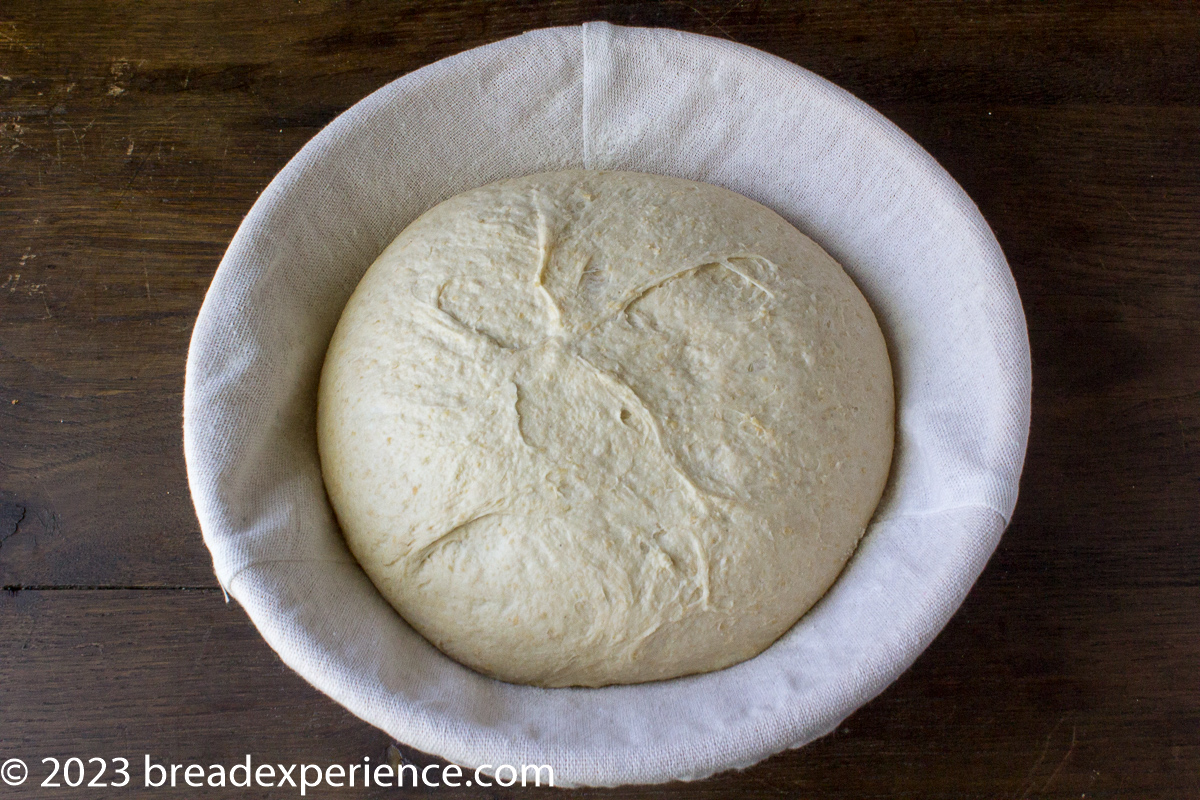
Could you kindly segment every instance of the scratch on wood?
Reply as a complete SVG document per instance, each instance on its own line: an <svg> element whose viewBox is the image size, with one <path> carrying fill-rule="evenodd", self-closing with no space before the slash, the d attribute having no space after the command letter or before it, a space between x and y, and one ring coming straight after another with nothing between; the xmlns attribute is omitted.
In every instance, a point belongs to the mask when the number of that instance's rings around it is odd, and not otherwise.
<svg viewBox="0 0 1200 800"><path fill-rule="evenodd" d="M687 8L693 11L705 21L709 26L709 30L714 28L720 31L728 39L732 41L737 41L733 35L718 23L733 9L727 9L726 13L721 15L715 20L695 6L689 4L685 4Z"/></svg>
<svg viewBox="0 0 1200 800"><path fill-rule="evenodd" d="M1071 742L1067 752L1041 788L1041 793L1045 793L1049 787L1073 753L1077 743L1077 725L1073 725L1072 732Z"/></svg>
<svg viewBox="0 0 1200 800"><path fill-rule="evenodd" d="M1052 738L1054 734L1065 719L1065 714L1052 728L1047 737L1041 752L1038 758L1031 768L1025 781L1024 788L1020 795L1021 800L1026 800L1031 794L1035 786L1034 777L1038 769L1044 761L1048 752Z"/></svg>
<svg viewBox="0 0 1200 800"><path fill-rule="evenodd" d="M1116 199L1117 204L1125 213L1130 219L1135 222L1139 222L1120 199Z"/></svg>
<svg viewBox="0 0 1200 800"><path fill-rule="evenodd" d="M0 529L0 547L6 541L16 535L27 514L27 508L23 505L15 503L0 502L0 523L4 523Z"/></svg>
<svg viewBox="0 0 1200 800"><path fill-rule="evenodd" d="M714 24L722 22L725 18L744 4L746 0L738 0L732 4L714 20Z"/></svg>
<svg viewBox="0 0 1200 800"><path fill-rule="evenodd" d="M10 43L10 50L14 47L18 47L28 52L32 51L32 48L5 34L0 33L0 38ZM15 24L13 27L15 31Z"/></svg>
<svg viewBox="0 0 1200 800"><path fill-rule="evenodd" d="M46 533L52 536L59 534L61 531L61 518L58 513L47 509L43 508L35 511L35 515L39 523Z"/></svg>

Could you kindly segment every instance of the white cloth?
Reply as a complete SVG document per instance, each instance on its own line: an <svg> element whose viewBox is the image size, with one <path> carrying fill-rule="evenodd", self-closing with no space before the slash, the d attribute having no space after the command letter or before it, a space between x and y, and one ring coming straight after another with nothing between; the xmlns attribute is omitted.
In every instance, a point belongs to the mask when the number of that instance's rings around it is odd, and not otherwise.
<svg viewBox="0 0 1200 800"><path fill-rule="evenodd" d="M226 252L197 320L188 360L184 415L185 448L192 495L218 578L286 663L323 692L397 739L465 766L550 764L559 785L610 785L694 779L748 764L825 734L904 671L949 619L989 558L1013 510L1028 431L1031 380L1026 328L1015 285L998 245L972 202L931 157L892 124L845 92L793 64L739 44L670 30L593 25L534 31L437 62L385 86L340 116L301 150L257 200ZM314 436L314 391L327 342L348 295L376 255L420 212L455 193L505 177L579 166L663 173L722 185L767 204L815 239L842 263L872 303L890 343L898 395L898 440L889 491L857 553L829 594L766 653L720 672L651 684L593 689L539 689L489 680L449 660L408 627L378 595L343 544L323 490Z"/></svg>

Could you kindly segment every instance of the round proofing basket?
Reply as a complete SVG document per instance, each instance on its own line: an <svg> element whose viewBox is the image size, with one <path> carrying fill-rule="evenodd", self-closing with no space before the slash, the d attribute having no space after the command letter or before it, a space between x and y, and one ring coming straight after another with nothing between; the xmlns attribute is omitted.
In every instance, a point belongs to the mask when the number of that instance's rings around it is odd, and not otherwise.
<svg viewBox="0 0 1200 800"><path fill-rule="evenodd" d="M694 779L745 765L821 736L898 677L947 622L990 557L1013 510L1028 431L1030 388L1028 341L1018 294L1002 253L974 204L930 156L888 121L842 90L791 63L735 43L668 30L621 28L599 23L534 32L469 51L406 75L353 106L306 145L265 190L238 230L217 272L196 323L187 366L183 433L191 492L217 576L289 667L355 714L406 743L464 766L550 764L557 785L610 785ZM837 257L870 301L888 340L897 390L897 440L889 487L865 538L833 589L791 630L758 657L719 672L643 685L551 690L500 683L450 661L405 624L376 591L345 547L323 489L314 432L316 386L325 350L344 303L373 258L418 214L454 194L501 178L579 167L667 174L724 186L770 206Z"/></svg>

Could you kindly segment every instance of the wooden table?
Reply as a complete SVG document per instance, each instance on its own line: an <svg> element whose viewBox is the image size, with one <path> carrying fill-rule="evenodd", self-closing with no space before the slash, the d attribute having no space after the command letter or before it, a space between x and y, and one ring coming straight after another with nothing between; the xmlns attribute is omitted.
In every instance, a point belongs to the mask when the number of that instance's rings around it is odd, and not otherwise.
<svg viewBox="0 0 1200 800"><path fill-rule="evenodd" d="M1017 514L990 565L955 618L910 671L829 737L746 770L693 784L568 793L575 796L879 798L1200 798L1200 7L1186 3L1044 4L707 2L498 4L477 0L437 4L296 0L197 3L7 0L0 7L0 534L0 759L23 757L40 780L43 756L130 757L181 763L229 763L251 752L257 761L333 763L382 758L391 741L317 692L282 665L236 605L223 602L190 504L181 447L181 391L190 328L221 254L255 197L299 147L338 113L391 79L456 52L537 27L602 18L616 23L669 26L738 40L811 68L875 106L927 148L976 200L1011 262L1030 323L1035 385L1032 434ZM0 797L123 796L119 790L39 789L34 779L17 790L0 784ZM509 798L520 790L442 789L421 794ZM147 796L249 796L237 790L147 790ZM412 792L342 791L318 796L409 796Z"/></svg>

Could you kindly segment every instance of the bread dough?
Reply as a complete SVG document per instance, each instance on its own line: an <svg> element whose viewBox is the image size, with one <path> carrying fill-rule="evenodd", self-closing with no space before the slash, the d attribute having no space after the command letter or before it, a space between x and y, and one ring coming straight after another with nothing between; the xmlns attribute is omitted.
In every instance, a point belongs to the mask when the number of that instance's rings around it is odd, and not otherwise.
<svg viewBox="0 0 1200 800"><path fill-rule="evenodd" d="M893 447L893 387L885 342L869 306L839 264L781 217L743 196L706 184L638 173L570 171L505 180L449 199L411 223L371 266L345 308L327 353L319 390L318 437L326 488L350 549L381 593L416 630L457 661L502 680L546 686L589 686L650 681L723 668L758 654L797 621L828 589L857 545L884 489Z"/></svg>

